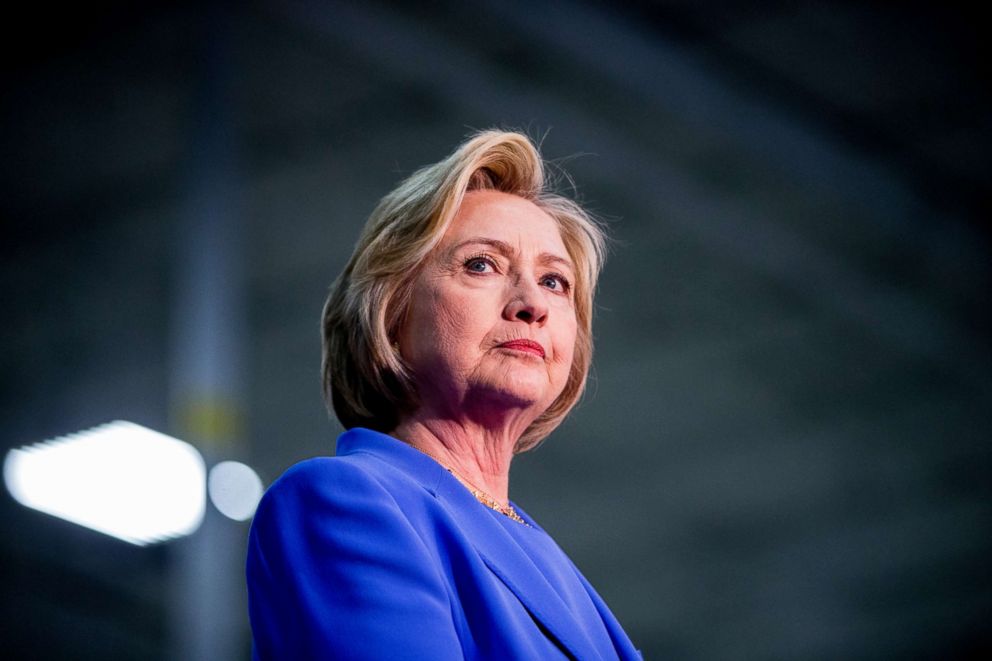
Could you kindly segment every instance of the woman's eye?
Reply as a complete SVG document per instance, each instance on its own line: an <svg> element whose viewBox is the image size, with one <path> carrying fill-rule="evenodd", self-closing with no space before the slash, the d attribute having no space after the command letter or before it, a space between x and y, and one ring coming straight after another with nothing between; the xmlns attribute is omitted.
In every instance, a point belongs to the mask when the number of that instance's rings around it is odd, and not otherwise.
<svg viewBox="0 0 992 661"><path fill-rule="evenodd" d="M546 275L541 280L541 284L547 288L555 291L564 292L569 290L569 283L562 276L556 275Z"/></svg>
<svg viewBox="0 0 992 661"><path fill-rule="evenodd" d="M493 270L493 265L487 258L477 257L468 260L465 264L465 266L469 271L477 273L484 273Z"/></svg>

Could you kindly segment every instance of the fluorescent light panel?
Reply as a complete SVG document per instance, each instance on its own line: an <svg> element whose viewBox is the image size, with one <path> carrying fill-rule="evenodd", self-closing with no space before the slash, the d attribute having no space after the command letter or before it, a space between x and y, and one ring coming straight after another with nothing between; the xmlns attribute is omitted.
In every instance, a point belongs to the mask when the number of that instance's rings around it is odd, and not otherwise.
<svg viewBox="0 0 992 661"><path fill-rule="evenodd" d="M202 457L197 450L187 443L125 420L115 422L8 452L4 464L4 479L9 492L21 504L137 545L143 545L193 533L198 528L204 516L206 471Z"/></svg>

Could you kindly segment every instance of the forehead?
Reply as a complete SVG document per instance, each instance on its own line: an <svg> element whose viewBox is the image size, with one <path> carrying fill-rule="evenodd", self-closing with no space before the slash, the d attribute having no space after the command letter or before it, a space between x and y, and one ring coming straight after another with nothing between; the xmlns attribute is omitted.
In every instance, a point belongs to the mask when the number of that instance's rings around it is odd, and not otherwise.
<svg viewBox="0 0 992 661"><path fill-rule="evenodd" d="M449 245L474 237L494 239L509 243L520 249L531 249L558 253L563 257L567 257L567 252L557 223L554 219L532 202L511 194L494 191L471 191L465 195L462 203L455 215L442 240L442 245Z"/></svg>

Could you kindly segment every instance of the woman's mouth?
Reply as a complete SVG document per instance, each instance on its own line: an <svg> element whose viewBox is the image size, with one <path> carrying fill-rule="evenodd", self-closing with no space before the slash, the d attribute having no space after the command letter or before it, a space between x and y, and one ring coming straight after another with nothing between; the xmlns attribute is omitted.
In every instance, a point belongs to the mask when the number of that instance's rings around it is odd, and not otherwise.
<svg viewBox="0 0 992 661"><path fill-rule="evenodd" d="M540 344L532 340L521 339L517 340L511 340L498 345L501 348L510 349L530 353L538 356L543 359L545 356L545 350Z"/></svg>

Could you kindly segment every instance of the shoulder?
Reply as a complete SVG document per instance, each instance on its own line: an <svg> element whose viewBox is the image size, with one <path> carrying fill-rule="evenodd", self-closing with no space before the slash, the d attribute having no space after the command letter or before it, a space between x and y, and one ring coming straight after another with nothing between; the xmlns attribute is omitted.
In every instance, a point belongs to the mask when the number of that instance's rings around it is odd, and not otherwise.
<svg viewBox="0 0 992 661"><path fill-rule="evenodd" d="M259 504L256 516L264 518L272 509L283 510L296 507L323 508L340 506L350 503L371 505L375 503L386 505L395 504L397 487L395 476L390 476L388 466L362 457L349 456L345 457L316 457L299 462L288 469L268 488Z"/></svg>
<svg viewBox="0 0 992 661"><path fill-rule="evenodd" d="M445 658L444 650L457 649L458 642L449 620L451 607L442 565L423 519L410 515L411 507L425 507L417 484L379 458L353 455L309 459L293 466L272 484L259 504L249 535L246 569L249 609L255 643L261 659L396 658L396 651L409 651L407 658Z"/></svg>
<svg viewBox="0 0 992 661"><path fill-rule="evenodd" d="M434 526L442 515L440 506L431 490L406 471L377 456L356 452L344 456L311 458L300 462L290 468L269 487L258 505L252 525L252 533L263 538L277 537L285 539L319 530L321 536L341 534L356 530L367 531L377 528L383 533L387 529L412 528L421 532Z"/></svg>
<svg viewBox="0 0 992 661"><path fill-rule="evenodd" d="M266 497L308 494L324 489L329 486L345 486L370 487L376 482L376 470L350 458L336 457L315 457L298 462L286 470L266 491Z"/></svg>

